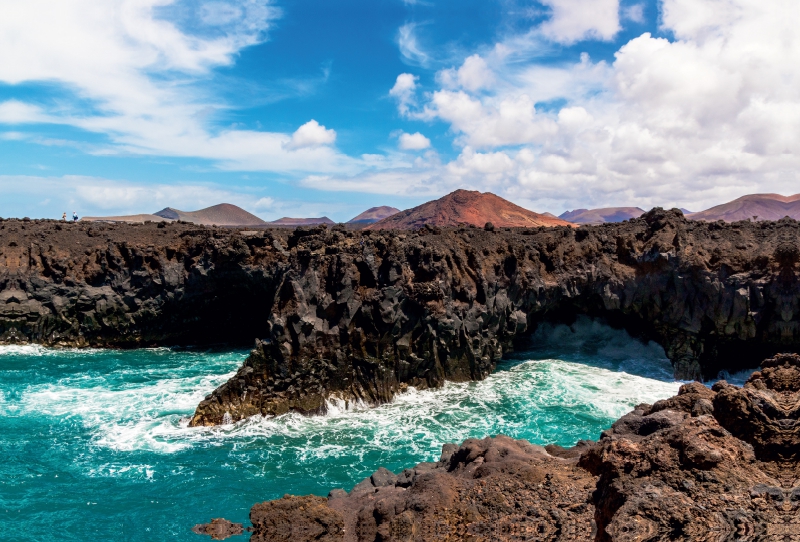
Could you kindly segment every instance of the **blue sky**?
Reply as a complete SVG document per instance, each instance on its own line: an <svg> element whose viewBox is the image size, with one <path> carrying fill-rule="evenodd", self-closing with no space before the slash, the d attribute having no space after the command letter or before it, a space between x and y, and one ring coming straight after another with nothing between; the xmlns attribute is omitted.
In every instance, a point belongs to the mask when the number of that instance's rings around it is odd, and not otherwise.
<svg viewBox="0 0 800 542"><path fill-rule="evenodd" d="M75 209L81 216L152 212L167 206L192 210L224 201L237 204L268 220L286 216L325 216L345 221L368 207L387 204L405 209L459 188L491 191L533 210L558 213L580 207L661 205L700 209L752 192L796 193L800 134L800 41L792 25L800 18L798 3L781 0L459 0L293 0L110 0L0 1L4 16L0 21L0 216L56 217Z"/></svg>

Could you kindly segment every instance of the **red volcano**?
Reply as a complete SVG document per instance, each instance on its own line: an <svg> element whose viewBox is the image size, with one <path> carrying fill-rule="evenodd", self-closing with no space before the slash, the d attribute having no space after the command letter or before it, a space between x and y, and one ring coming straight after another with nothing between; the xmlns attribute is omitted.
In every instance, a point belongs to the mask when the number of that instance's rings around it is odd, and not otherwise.
<svg viewBox="0 0 800 542"><path fill-rule="evenodd" d="M464 224L471 224L482 227L489 221L496 227L528 227L573 225L561 219L536 213L523 208L493 194L464 190L457 190L439 199L428 202L417 207L400 212L367 227L368 230L387 229L417 229L427 225L443 227L454 227Z"/></svg>

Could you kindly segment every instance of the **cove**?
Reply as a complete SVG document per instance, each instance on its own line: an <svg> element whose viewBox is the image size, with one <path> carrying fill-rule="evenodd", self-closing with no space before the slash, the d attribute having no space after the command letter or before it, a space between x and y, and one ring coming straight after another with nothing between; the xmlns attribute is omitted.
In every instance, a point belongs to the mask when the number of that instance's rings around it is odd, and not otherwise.
<svg viewBox="0 0 800 542"><path fill-rule="evenodd" d="M63 540L202 540L189 531L192 525L220 516L245 523L251 504L288 494L325 494L334 487L349 488L381 465L397 472L418 462L438 458L443 443L502 433L539 444L556 443L569 447L580 439L594 439L616 419L637 404L669 397L679 389L662 348L637 342L623 333L583 318L571 326L542 326L525 350L500 364L498 371L481 382L447 383L442 389L402 393L392 403L373 408L332 403L326 416L306 417L294 413L270 419L253 419L214 428L188 428L188 420L199 400L231 376L248 353L242 350L143 349L126 351L104 350L56 350L33 346L0 346L0 451L5 459L0 466L0 522L13 527L11 541L51 537L44 529L53 529Z"/></svg>

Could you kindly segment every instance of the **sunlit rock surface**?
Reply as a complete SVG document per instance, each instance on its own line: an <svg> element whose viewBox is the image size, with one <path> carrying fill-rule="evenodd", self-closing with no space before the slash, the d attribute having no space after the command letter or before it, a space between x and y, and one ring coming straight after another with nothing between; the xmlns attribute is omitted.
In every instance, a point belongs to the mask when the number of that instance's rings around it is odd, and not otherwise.
<svg viewBox="0 0 800 542"><path fill-rule="evenodd" d="M800 355L784 354L765 360L742 388L719 381L711 390L698 383L684 385L677 396L648 405L643 403L621 418L595 442L581 442L574 448L542 447L501 436L464 442L461 446L444 445L440 462L419 464L396 475L382 468L348 492L333 490L328 497L289 497L252 506L253 541L291 540L297 542L314 540L362 542L393 541L508 541L515 540L564 541L787 541L800 539L800 460L797 443L800 420Z"/></svg>

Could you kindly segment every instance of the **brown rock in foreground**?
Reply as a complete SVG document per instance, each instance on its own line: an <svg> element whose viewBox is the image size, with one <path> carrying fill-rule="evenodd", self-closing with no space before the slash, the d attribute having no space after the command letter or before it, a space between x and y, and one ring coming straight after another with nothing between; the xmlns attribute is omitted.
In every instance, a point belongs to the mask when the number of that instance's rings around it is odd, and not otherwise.
<svg viewBox="0 0 800 542"><path fill-rule="evenodd" d="M204 524L198 524L193 527L192 531L197 534L202 534L210 536L212 540L224 540L230 537L243 534L244 531L242 523L234 523L222 518L214 518L210 523Z"/></svg>
<svg viewBox="0 0 800 542"><path fill-rule="evenodd" d="M530 541L782 541L800 541L800 355L786 354L764 361L761 371L754 373L742 389L720 381L710 390L697 382L683 386L677 396L649 405L643 404L617 421L596 443L583 443L571 451L552 446L546 449L506 437L466 440L461 446L445 445L439 463L423 463L396 476L383 468L354 487L350 494L334 489L328 498L289 496L252 507L253 541L283 540L295 542L322 540L327 542Z"/></svg>
<svg viewBox="0 0 800 542"><path fill-rule="evenodd" d="M398 212L365 228L370 230L391 229L418 229L426 225L437 227L455 227L466 224L481 226L489 222L496 227L528 227L551 226L568 226L572 224L561 219L536 213L523 208L491 193L482 193L477 191L457 190L439 199L431 201L408 210Z"/></svg>

